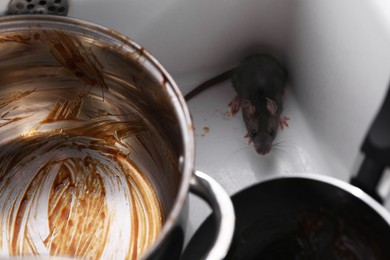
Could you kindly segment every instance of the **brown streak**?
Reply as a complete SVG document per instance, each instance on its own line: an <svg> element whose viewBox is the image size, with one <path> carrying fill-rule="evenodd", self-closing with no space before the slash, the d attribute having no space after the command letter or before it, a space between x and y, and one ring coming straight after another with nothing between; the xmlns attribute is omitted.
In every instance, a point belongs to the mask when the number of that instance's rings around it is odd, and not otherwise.
<svg viewBox="0 0 390 260"><path fill-rule="evenodd" d="M16 101L29 95L35 91L35 89L31 90L28 90L19 92L11 93L5 96L0 98L0 109L3 108L11 103Z"/></svg>

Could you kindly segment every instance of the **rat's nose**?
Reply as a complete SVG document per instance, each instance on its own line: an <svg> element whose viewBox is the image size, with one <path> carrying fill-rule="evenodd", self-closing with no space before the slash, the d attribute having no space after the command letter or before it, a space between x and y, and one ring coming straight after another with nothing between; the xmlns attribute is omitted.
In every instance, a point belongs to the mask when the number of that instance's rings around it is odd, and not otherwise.
<svg viewBox="0 0 390 260"><path fill-rule="evenodd" d="M255 147L257 153L264 156L265 155L268 153L269 153L270 149L270 147Z"/></svg>

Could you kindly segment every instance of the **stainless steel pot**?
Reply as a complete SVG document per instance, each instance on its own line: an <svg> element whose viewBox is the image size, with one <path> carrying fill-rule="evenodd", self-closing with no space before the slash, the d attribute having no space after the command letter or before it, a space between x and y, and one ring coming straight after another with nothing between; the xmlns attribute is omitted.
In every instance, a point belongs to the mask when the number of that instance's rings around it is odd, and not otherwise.
<svg viewBox="0 0 390 260"><path fill-rule="evenodd" d="M0 17L0 233L0 253L2 257L13 255L67 256L118 259L122 258L165 259L177 259L182 249L187 213L188 194L190 190L204 198L214 209L218 218L219 227L211 249L204 258L213 259L223 258L229 248L234 228L234 211L229 197L215 181L201 172L194 173L194 148L193 129L188 109L176 84L162 66L143 48L128 38L113 31L87 22L65 17L33 15Z"/></svg>

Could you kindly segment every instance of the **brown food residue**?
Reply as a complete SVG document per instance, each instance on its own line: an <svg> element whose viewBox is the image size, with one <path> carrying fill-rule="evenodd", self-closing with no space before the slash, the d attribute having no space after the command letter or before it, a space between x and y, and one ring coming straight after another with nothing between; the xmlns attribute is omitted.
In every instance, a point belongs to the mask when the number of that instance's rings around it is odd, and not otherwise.
<svg viewBox="0 0 390 260"><path fill-rule="evenodd" d="M78 38L60 31L51 31L50 33L46 33L45 38L39 37L43 42L50 47L51 53L56 60L65 68L69 69L74 75L88 85L95 86L99 85L102 89L102 93L104 96L104 89L108 89L103 76L103 65L95 55L90 47L86 45Z"/></svg>
<svg viewBox="0 0 390 260"><path fill-rule="evenodd" d="M230 112L232 111L224 111L226 112L222 113L224 119L229 119L234 115Z"/></svg>
<svg viewBox="0 0 390 260"><path fill-rule="evenodd" d="M207 134L209 133L210 129L209 127L204 127L203 129L203 133L200 135L203 137Z"/></svg>
<svg viewBox="0 0 390 260"><path fill-rule="evenodd" d="M228 120L233 116L232 112L230 110L228 111L215 110L219 113L220 113L223 119Z"/></svg>
<svg viewBox="0 0 390 260"><path fill-rule="evenodd" d="M164 210L152 183L130 158L134 136L148 132L147 124L137 113L133 114L132 105L116 103L123 98L115 95L122 91L109 91L105 80L104 67L95 53L98 49L93 43L67 33L48 30L27 37L9 34L0 36L0 50L6 50L9 43L31 44L31 51L36 51L37 55L19 58L20 52L28 49L15 47L1 63L0 78L2 82L0 100L0 258L12 256L70 256L95 259L138 259L154 243L165 221ZM109 85L121 89L127 89L127 85L118 84ZM103 100L95 98L101 89ZM41 66L43 71L33 75L30 66L35 73ZM11 71L21 71L18 79Z"/></svg>

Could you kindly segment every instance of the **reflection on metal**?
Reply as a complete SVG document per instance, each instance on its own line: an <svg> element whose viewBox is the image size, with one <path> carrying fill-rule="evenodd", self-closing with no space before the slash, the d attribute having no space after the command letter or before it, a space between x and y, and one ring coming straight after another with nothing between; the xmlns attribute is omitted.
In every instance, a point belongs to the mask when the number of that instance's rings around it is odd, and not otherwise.
<svg viewBox="0 0 390 260"><path fill-rule="evenodd" d="M124 50L127 45L123 42L109 44L92 37L85 32L81 34L58 28L52 29L38 16L34 15L29 18L40 21L36 25L22 16L8 16L1 18L0 27L15 26L15 31L0 33L0 51L2 55L0 62L0 169L0 253L1 257L14 256L72 256L97 259L135 259L145 254L160 233L167 212L171 209L179 185L175 155L163 133L163 127L156 129L155 125L162 125L157 120L169 121L162 115L157 117L159 111L165 111L167 116L173 117L172 111L163 95L154 95L161 87L161 82L155 80L139 61L139 53L129 53ZM10 22L7 26L5 21L14 21L20 18L26 26ZM54 16L44 16L58 21L66 18ZM158 97L160 103L149 100ZM161 105L152 109L152 104Z"/></svg>
<svg viewBox="0 0 390 260"><path fill-rule="evenodd" d="M66 16L68 12L68 5L67 0L11 0L9 4L8 10L8 14L12 15L17 14L42 14L57 15Z"/></svg>

